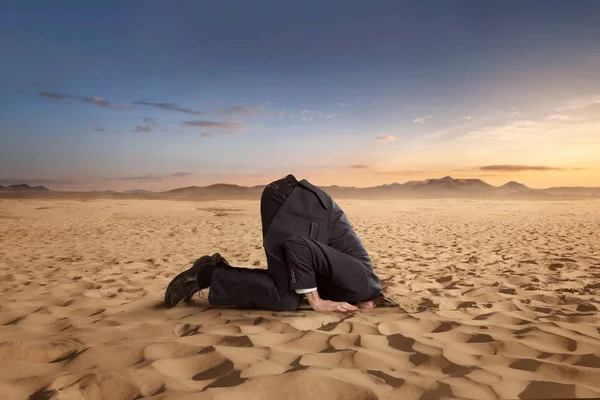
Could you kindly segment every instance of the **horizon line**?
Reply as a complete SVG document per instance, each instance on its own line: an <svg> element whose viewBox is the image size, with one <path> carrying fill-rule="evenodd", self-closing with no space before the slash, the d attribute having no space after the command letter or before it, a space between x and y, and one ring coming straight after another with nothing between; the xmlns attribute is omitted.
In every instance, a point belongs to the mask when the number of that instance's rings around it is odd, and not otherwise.
<svg viewBox="0 0 600 400"><path fill-rule="evenodd" d="M20 183L15 183L4 186L1 182L4 181L0 179L0 185L5 188L23 185L31 187L43 187L51 191L64 192L78 192L85 193L97 191L98 192L108 192L123 193L129 191L143 191L151 193L163 193L175 190L191 188L208 188L212 186L224 185L229 186L236 186L242 188L254 188L267 186L270 183L247 186L231 183L219 182L202 186L194 185L184 186L158 191L143 189L125 189L120 191L111 189L68 190L62 189L50 189L42 183L38 184L29 184L28 181L44 181L44 179L25 179ZM499 188L511 183L521 184L530 189L537 190L544 190L560 188L584 188L589 189L600 188L600 186L553 186L542 188L536 188L530 187L524 183L513 180L508 181L502 185L497 186L490 184L479 178L454 178L449 175L439 178L430 178L422 180L411 180L400 183L396 181L390 183L373 186L343 186L335 184L327 185L314 185L323 188L340 188L363 189L369 189L394 185L403 185L410 182L424 182L432 180L440 180L448 178L453 180L476 181L480 181L492 187ZM16 179L5 179L8 181L16 181ZM51 182L46 185L53 185Z"/></svg>

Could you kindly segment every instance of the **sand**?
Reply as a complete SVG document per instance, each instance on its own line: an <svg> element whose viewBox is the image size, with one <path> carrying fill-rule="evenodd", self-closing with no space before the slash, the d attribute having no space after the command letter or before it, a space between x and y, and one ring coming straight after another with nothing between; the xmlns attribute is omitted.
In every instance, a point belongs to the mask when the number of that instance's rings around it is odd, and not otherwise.
<svg viewBox="0 0 600 400"><path fill-rule="evenodd" d="M0 200L0 391L2 399L302 399L425 399L448 398L488 399L600 397L600 201L551 202L442 200L339 200L366 246L388 293L402 305L397 309L362 310L351 313L282 312L217 308L196 296L191 304L168 309L160 307L168 281L202 255L220 251L233 265L265 268L265 259L261 244L258 201L222 201L200 202L132 200Z"/></svg>

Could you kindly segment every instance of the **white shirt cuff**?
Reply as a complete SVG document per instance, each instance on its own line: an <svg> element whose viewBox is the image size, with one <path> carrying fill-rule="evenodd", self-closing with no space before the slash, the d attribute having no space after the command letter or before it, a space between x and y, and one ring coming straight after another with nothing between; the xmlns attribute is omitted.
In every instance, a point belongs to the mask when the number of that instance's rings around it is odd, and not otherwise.
<svg viewBox="0 0 600 400"><path fill-rule="evenodd" d="M294 291L298 294L304 294L318 290L317 289L315 286L314 288L302 289L297 289Z"/></svg>

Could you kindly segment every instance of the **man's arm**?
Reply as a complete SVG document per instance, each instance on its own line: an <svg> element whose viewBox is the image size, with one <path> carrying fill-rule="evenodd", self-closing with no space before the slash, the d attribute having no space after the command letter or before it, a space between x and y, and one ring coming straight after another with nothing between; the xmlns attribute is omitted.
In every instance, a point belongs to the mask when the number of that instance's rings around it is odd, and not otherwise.
<svg viewBox="0 0 600 400"><path fill-rule="evenodd" d="M329 246L353 257L370 263L371 261L369 256L360 238L353 228L344 212L335 201L334 204L334 213L330 235L328 242Z"/></svg>

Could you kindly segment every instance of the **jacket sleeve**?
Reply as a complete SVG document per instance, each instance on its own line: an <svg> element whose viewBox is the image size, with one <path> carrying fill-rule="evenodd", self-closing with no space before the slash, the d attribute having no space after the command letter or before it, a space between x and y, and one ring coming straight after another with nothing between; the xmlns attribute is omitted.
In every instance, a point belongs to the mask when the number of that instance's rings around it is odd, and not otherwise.
<svg viewBox="0 0 600 400"><path fill-rule="evenodd" d="M346 215L335 201L333 203L333 218L328 245L339 251L359 259L366 261L370 263L371 261L367 251L364 247L360 238L351 225Z"/></svg>

